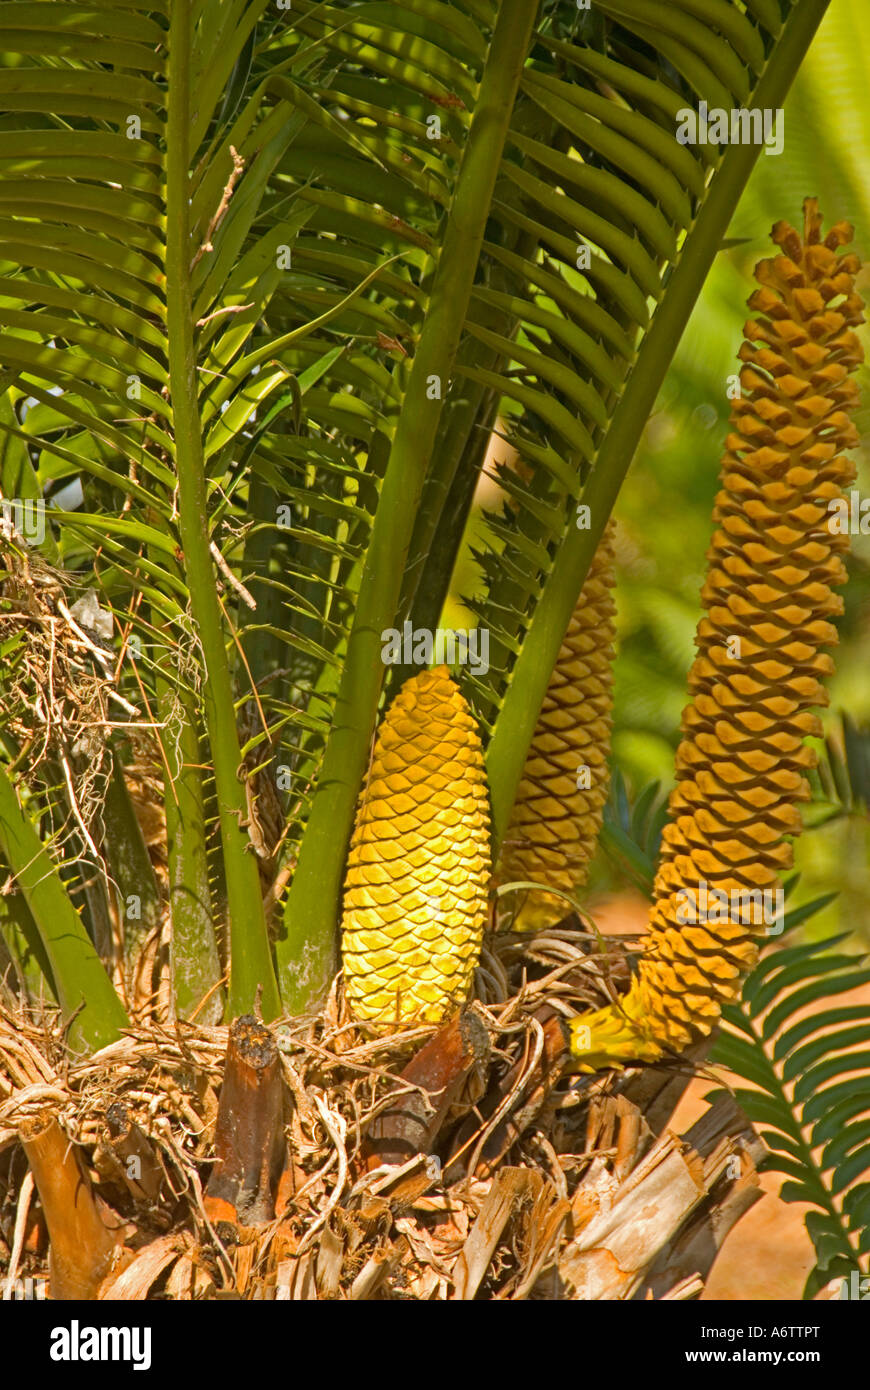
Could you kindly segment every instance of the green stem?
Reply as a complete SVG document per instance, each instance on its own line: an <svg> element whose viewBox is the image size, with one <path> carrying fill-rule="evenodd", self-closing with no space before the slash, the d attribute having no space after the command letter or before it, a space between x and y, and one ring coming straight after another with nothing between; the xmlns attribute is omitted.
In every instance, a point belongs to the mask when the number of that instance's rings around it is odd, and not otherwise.
<svg viewBox="0 0 870 1390"><path fill-rule="evenodd" d="M244 825L247 801L239 773L241 761L232 688L210 546L190 281L192 251L189 226L192 6L184 0L173 0L169 37L168 110L166 137L166 281L169 372L179 492L179 524L190 603L204 660L203 706L214 767L229 913L231 969L227 1008L230 1017L252 1010L258 987L262 988L261 1006L264 1019L271 1020L282 1011L272 963L257 866Z"/></svg>
<svg viewBox="0 0 870 1390"><path fill-rule="evenodd" d="M446 600L477 483L500 402L494 389L461 379L450 393L442 417L431 470L424 487L414 529L398 612L400 621L409 613L413 628L435 628ZM503 355L469 335L459 351L457 369L464 363L502 373L507 364ZM516 315L472 300L469 317L504 338L513 338L517 325ZM517 272L491 260L487 268L487 287L521 296L526 287ZM525 230L515 233L509 249L519 260L535 258L539 237ZM511 112L511 132L522 131L528 121L529 103L523 108L520 98ZM507 206L521 205L523 200L515 190L499 190ZM412 672L398 667L391 676L391 688L397 688ZM557 138L558 130L554 122L550 131L551 142Z"/></svg>
<svg viewBox="0 0 870 1390"><path fill-rule="evenodd" d="M494 402L491 388L463 381L459 389L454 388L444 408L430 475L426 479L414 527L398 610L400 621L408 614L415 627L432 627L440 616L461 535L444 529L445 516L457 508L456 485L460 469L465 464L459 490L464 496L469 488L470 457L474 458L478 471L488 444L488 434L483 425L475 429L483 414L491 424ZM460 350L458 362L471 351L473 361L497 371L501 363L497 356L473 340ZM452 557L445 556L443 544L436 544L436 536L442 543L446 533ZM413 672L401 668L394 677L400 683Z"/></svg>
<svg viewBox="0 0 870 1390"><path fill-rule="evenodd" d="M0 899L0 943L8 952L13 966L18 975L20 991L28 1002L35 1003L42 998L57 1003L57 995L52 979L50 967L40 934L22 892L12 892ZM0 975L7 969L7 962L4 958L0 962ZM0 958L5 953L0 948ZM1 872L6 873L5 864Z"/></svg>
<svg viewBox="0 0 870 1390"><path fill-rule="evenodd" d="M278 638L265 629L270 625L276 628L281 627L281 596L274 586L266 581L272 576L281 577L281 560L286 560L286 545L273 527L260 526L253 529L246 538L242 566L244 574L253 576L248 582L248 588L257 605L255 612L239 605L238 625L251 675L256 687L281 666L285 649ZM259 519L276 516L280 499L271 484L254 471L249 484L248 515ZM269 693L276 693L273 685Z"/></svg>
<svg viewBox="0 0 870 1390"><path fill-rule="evenodd" d="M702 208L688 234L667 289L653 319L636 364L616 408L582 499L592 512L589 530L570 529L563 542L523 643L488 747L487 766L492 803L494 839L499 845L506 828L546 688L586 574L679 341L760 151L760 145L729 145ZM750 103L762 109L779 109L830 0L801 0L789 17Z"/></svg>
<svg viewBox="0 0 870 1390"><path fill-rule="evenodd" d="M53 863L31 822L21 808L14 786L5 769L0 768L0 849L16 880L39 931L64 1018L76 1017L70 1031L70 1042L95 1050L117 1039L121 1029L129 1025L129 1020L79 916L70 900Z"/></svg>
<svg viewBox="0 0 870 1390"><path fill-rule="evenodd" d="M474 410L460 415L452 422L457 428L448 433L447 449L454 445L456 435L462 433L464 445L457 463L453 468L450 487L434 526L425 568L416 592L410 615L411 627L434 630L438 623L450 589L450 584L488 449L498 403L493 392L484 388L475 392L473 399Z"/></svg>
<svg viewBox="0 0 870 1390"><path fill-rule="evenodd" d="M126 783L119 751L115 748L112 752L112 772L107 784L103 816L105 849L120 899L120 916L123 923L124 954L128 989L130 984L129 971L149 932L159 923L161 910L160 894L148 852Z"/></svg>
<svg viewBox="0 0 870 1390"><path fill-rule="evenodd" d="M211 1026L219 1022L224 1008L221 992L215 990L204 1009L200 1009L203 1000L222 977L213 917L208 868L207 838L200 751L194 703L181 687L160 676L157 686L161 721L166 725L163 740L169 767L164 794L171 930L170 971L175 1016L187 1019L196 1009L198 1022Z"/></svg>
<svg viewBox="0 0 870 1390"><path fill-rule="evenodd" d="M318 1003L328 988L336 963L336 930L343 868L355 805L367 762L384 675L381 632L393 625L415 519L465 318L510 118L538 7L529 0L503 0L492 38L434 277L428 312L413 361L375 517L335 707L335 715L285 913L285 934L276 947L282 987L287 1008L296 1013ZM430 399L434 377L441 382L441 399Z"/></svg>

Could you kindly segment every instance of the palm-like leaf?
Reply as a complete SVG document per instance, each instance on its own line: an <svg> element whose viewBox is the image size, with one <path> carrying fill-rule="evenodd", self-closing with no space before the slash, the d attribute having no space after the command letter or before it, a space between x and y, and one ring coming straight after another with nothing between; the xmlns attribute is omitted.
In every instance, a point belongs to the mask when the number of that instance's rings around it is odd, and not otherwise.
<svg viewBox="0 0 870 1390"><path fill-rule="evenodd" d="M829 820L845 815L866 815L870 810L870 730L858 726L848 714L843 713L839 738L827 738L823 755L813 779L815 783L813 805L808 814L812 824L822 824Z"/></svg>
<svg viewBox="0 0 870 1390"><path fill-rule="evenodd" d="M754 1088L737 1087L735 1096L769 1147L767 1167L788 1177L781 1190L783 1200L810 1203L806 1224L816 1249L817 1262L807 1281L808 1298L833 1277L865 1269L870 1250L870 1120L870 1007L865 1003L836 1004L817 1011L814 1005L870 983L870 973L859 956L836 952L844 935L817 942L769 949L747 980L741 1003L723 1011L727 1026L715 1044L711 1059L728 1067ZM823 897L787 915L783 927L788 932L831 900Z"/></svg>
<svg viewBox="0 0 870 1390"><path fill-rule="evenodd" d="M256 867L242 821L247 814L224 622L212 554L224 499L236 484L232 451L253 411L292 376L284 365L265 361L281 344L258 345L256 331L281 276L278 247L292 242L307 213L296 205L278 214L266 206L275 165L305 119L267 91L265 75L257 70L257 36L268 37L265 0L222 6L176 4L115 12L101 6L61 5L50 17L44 5L12 4L3 11L4 182L0 218L3 320L0 359L11 389L4 421L7 435L27 447L10 461L19 469L29 460L43 493L73 475L81 484L83 506L54 514L67 563L98 554L103 586L117 613L138 629L144 651L140 675L163 717L165 744L176 749L167 790L174 930L180 958L198 962L178 1001L186 1009L215 981L217 966L204 857L203 733L213 759L233 955L230 1007L250 1005L260 984L266 1010L278 1011ZM173 670L185 651L193 680L180 684ZM201 689L206 729L198 728L196 689Z"/></svg>
<svg viewBox="0 0 870 1390"><path fill-rule="evenodd" d="M667 819L667 797L661 794L659 782L650 782L641 792L634 803L630 803L624 777L616 766L612 771L609 797L605 805L601 834L601 845L617 866L624 870L646 897L651 898L662 832Z"/></svg>

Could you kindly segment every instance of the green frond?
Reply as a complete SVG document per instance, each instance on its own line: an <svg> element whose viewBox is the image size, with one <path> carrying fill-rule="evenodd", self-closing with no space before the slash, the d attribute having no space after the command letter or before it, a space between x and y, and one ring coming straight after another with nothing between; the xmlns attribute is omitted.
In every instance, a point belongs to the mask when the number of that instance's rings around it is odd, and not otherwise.
<svg viewBox="0 0 870 1390"><path fill-rule="evenodd" d="M816 1264L807 1281L805 1297L811 1297L832 1278L857 1270L867 1274L866 1256L870 1253L870 1183L866 1178L870 1164L870 1005L828 1003L870 982L864 957L834 950L849 934L796 946L771 945L746 981L741 1002L723 1010L725 1025L712 1050L711 1060L730 1069L738 1079L733 1093L769 1149L765 1167L786 1177L780 1194L783 1200L807 1203L813 1208L805 1220L816 1251ZM785 915L784 935L828 904L831 897L821 897Z"/></svg>
<svg viewBox="0 0 870 1390"><path fill-rule="evenodd" d="M614 863L626 874L647 897L651 898L662 832L667 819L667 797L661 794L660 784L654 781L646 786L632 805L629 800L627 789L620 768L613 767L608 800L605 804L601 836L601 846Z"/></svg>
<svg viewBox="0 0 870 1390"><path fill-rule="evenodd" d="M520 234L527 239L522 257L509 265L520 285L534 285L530 314L514 294L513 348L504 342L497 368L468 368L498 393L505 432L535 495L548 504L551 522L529 508L512 509L490 534L501 571L485 584L475 611L496 645L484 715L494 728L488 758L497 839L508 815L544 687L582 582L682 328L727 225L759 147L684 145L677 140L677 112L704 100L710 105L778 107L825 6L790 3L785 22L723 3L723 27L701 23L692 0L667 6L616 1L598 6L604 18L604 52L547 35L538 35L550 63L536 57L525 69L493 207L505 245ZM593 343L574 342L544 315L564 317L568 297L580 310L579 325ZM569 463L574 480L568 487L529 440ZM547 559L540 567L521 565L530 541ZM637 39L644 43L644 63L637 62ZM581 502L589 508L588 521L576 511Z"/></svg>

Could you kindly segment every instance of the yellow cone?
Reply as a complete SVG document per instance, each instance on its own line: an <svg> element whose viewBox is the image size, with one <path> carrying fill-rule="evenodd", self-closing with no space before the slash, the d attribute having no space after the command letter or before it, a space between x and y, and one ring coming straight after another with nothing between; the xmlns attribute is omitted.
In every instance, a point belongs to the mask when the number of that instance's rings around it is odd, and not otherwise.
<svg viewBox="0 0 870 1390"><path fill-rule="evenodd" d="M805 775L816 759L803 740L822 731L811 708L828 702L821 680L833 670L832 659L820 650L838 641L830 619L842 611L842 600L831 592L846 579L841 557L849 538L830 528L831 510L855 469L840 453L859 442L848 412L856 406L858 390L849 378L864 356L854 330L862 320L861 301L853 287L859 258L839 250L853 235L847 224L836 224L822 241L816 200L806 200L804 238L786 223L777 224L772 235L783 254L760 263L755 272L761 286L748 302L759 317L747 322L742 350L742 398L734 404L714 516L715 527L702 603L707 613L697 631L698 656L688 678L692 702L684 713L676 769L647 938L635 982L620 1004L577 1019L572 1026L572 1050L587 1070L681 1050L713 1029L724 1003L739 996L741 979L771 927L754 892L776 891L782 872L792 865L790 838L802 829L796 803L809 796ZM709 899L712 889L726 895L729 911ZM707 892L707 920L693 920Z"/></svg>
<svg viewBox="0 0 870 1390"><path fill-rule="evenodd" d="M489 809L482 751L475 721L445 665L406 681L382 722L357 814L346 875L342 935L346 995L354 1018L389 1026L439 1022L462 1004L468 994L479 955L486 918L491 865Z"/></svg>

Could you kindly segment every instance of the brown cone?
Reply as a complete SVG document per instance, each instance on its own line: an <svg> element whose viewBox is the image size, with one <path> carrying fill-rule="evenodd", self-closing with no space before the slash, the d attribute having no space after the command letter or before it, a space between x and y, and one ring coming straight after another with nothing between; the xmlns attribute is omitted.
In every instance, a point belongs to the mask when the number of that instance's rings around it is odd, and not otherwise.
<svg viewBox="0 0 870 1390"><path fill-rule="evenodd" d="M609 521L593 559L552 674L527 758L497 870L500 882L532 882L550 885L573 895L583 886L598 840L609 783L608 763L612 720L612 672L615 608L611 592L613 585L613 521ZM511 927L520 930L538 930L559 920L571 910L567 899L532 889L516 896L520 905Z"/></svg>
<svg viewBox="0 0 870 1390"><path fill-rule="evenodd" d="M650 924L636 981L619 1006L575 1022L574 1052L590 1067L682 1049L714 1027L724 1003L739 995L741 977L754 961L760 938L779 929L747 895L750 890L775 891L793 859L790 838L802 829L797 803L810 795L804 775L816 759L803 740L822 731L812 707L828 703L822 680L833 671L832 658L819 650L838 641L831 619L842 611L842 600L831 592L846 579L842 555L849 542L834 523L834 509L855 469L840 453L859 442L848 413L857 405L858 390L849 377L864 357L854 330L862 320L862 305L853 283L861 264L855 255L839 253L853 229L839 222L822 241L816 200L806 200L804 240L786 223L776 224L772 237L783 253L758 265L759 286L748 303L758 316L747 323L741 352L742 399L735 401L714 514L715 529L702 601L707 613L697 631L698 656L688 677L692 702L684 712L670 811L655 886ZM708 902L712 889L728 895L729 911ZM705 890L708 894L706 921L692 921ZM733 892L740 894L739 911L733 910Z"/></svg>

